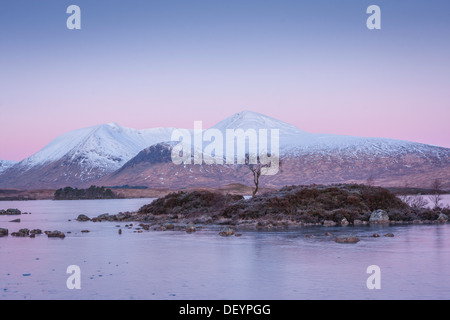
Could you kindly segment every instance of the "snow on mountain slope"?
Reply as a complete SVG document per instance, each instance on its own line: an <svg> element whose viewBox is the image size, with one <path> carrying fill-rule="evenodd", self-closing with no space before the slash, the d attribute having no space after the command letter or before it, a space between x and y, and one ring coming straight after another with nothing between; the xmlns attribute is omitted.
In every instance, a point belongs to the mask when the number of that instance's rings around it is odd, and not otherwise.
<svg viewBox="0 0 450 320"><path fill-rule="evenodd" d="M108 123L110 124L101 125L77 130L66 133L55 139L40 151L16 165L17 168L21 168L26 170L62 159L88 167L102 167L107 171L111 171L119 168L143 149L153 144L163 141L170 140L171 133L173 129L169 128L159 128L140 130L122 127L115 123Z"/></svg>
<svg viewBox="0 0 450 320"><path fill-rule="evenodd" d="M113 123L68 132L57 138L36 154L12 166L0 173L0 187L32 189L47 188L58 188L67 186L84 187L98 183L102 185L137 185L174 187L203 185L215 187L219 184L240 182L247 183L248 169L237 166L206 165L176 166L170 160L170 147L177 143L170 142L173 128L159 128L140 130L122 127ZM226 129L255 129L280 129L280 153L283 163L281 172L275 176L263 178L267 186L280 186L291 184L362 182L372 176L385 185L403 185L406 181L416 186L426 186L431 178L440 178L450 186L450 149L405 141L381 138L369 138L323 134L314 134L303 131L289 124L255 112L246 111L235 114L212 127L221 131L224 138ZM203 148L210 144L204 141Z"/></svg>
<svg viewBox="0 0 450 320"><path fill-rule="evenodd" d="M446 149L418 143L392 139L382 138L372 138L341 135L308 133L282 121L254 112L248 111L244 111L231 116L212 127L221 130L225 137L225 129L253 129L257 131L260 129L280 129L280 152L282 156L298 156L312 153L325 155L331 152L338 152L347 154L348 156L369 155L383 155L390 156L394 154L404 154L415 152L429 155L430 152L437 156L442 156L446 157L448 153Z"/></svg>
<svg viewBox="0 0 450 320"><path fill-rule="evenodd" d="M2 173L2 172L16 164L17 162L14 161L0 160L0 173Z"/></svg>

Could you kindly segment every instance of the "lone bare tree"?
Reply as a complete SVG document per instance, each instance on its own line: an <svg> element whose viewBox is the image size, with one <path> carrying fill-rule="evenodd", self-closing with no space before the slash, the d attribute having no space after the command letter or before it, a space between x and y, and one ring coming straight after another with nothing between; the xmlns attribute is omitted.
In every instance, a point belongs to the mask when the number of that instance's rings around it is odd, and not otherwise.
<svg viewBox="0 0 450 320"><path fill-rule="evenodd" d="M261 174L262 166L263 165L259 163L257 164L248 164L248 168L249 168L253 175L253 180L255 187L255 188L252 194L253 198L256 195L259 189L259 181Z"/></svg>
<svg viewBox="0 0 450 320"><path fill-rule="evenodd" d="M440 205L441 200L442 202L442 196L443 192L442 187L443 189L443 184L441 180L439 179L435 179L432 183L431 187L431 191L432 193L428 198L433 206L435 207L433 208L438 208Z"/></svg>
<svg viewBox="0 0 450 320"><path fill-rule="evenodd" d="M260 178L264 169L266 168L270 168L273 164L272 162L267 163L263 163L258 159L257 163L256 164L250 163L250 157L247 153L245 163L246 165L252 173L253 175L253 180L255 187L252 194L253 198L256 195L259 190ZM278 157L276 160L278 163L279 168L281 171L281 162Z"/></svg>

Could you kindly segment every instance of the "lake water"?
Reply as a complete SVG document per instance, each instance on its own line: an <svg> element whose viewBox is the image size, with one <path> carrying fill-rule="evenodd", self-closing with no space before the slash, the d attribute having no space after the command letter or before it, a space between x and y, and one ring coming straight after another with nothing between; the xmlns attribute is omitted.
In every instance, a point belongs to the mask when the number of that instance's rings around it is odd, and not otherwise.
<svg viewBox="0 0 450 320"><path fill-rule="evenodd" d="M74 220L80 213L92 217L104 213L114 214L123 211L132 211L151 201L149 198L125 200L0 202L0 209L16 208L33 214L20 216L21 223L7 222L19 216L0 216L0 226L14 232L22 228L72 232L64 239L49 239L43 234L34 239L9 237L0 238L0 299L238 299L262 300L269 299L450 299L450 224L441 225L340 227L326 228L318 227L280 232L243 232L243 237L218 237L218 230L202 230L192 234L174 231L134 233L120 224L124 234L118 235L117 223L78 222ZM67 290L66 281L69 276L66 272L68 265L78 265L81 269L81 290ZM381 290L369 290L365 284L369 275L365 272L370 264L381 267ZM361 236L361 242L354 244L337 244L323 234L327 231L336 236L347 234ZM389 232L395 234L395 238L369 237L376 232L382 235ZM81 234L83 229L89 229L91 233ZM307 234L316 235L307 239Z"/></svg>

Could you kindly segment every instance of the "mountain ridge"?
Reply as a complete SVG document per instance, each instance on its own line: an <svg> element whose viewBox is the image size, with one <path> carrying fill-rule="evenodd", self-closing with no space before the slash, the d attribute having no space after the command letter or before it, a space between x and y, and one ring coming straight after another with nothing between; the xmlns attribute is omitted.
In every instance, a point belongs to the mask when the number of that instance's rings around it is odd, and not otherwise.
<svg viewBox="0 0 450 320"><path fill-rule="evenodd" d="M175 166L169 159L171 148L177 143L170 140L174 128L156 128L140 130L123 127L114 122L87 128L75 130L59 136L38 152L30 157L5 169L0 175L0 187L31 188L57 188L66 186L85 187L91 184L116 185L142 185L152 187L214 186L229 183L237 183L252 184L248 170L243 166L221 165L189 165ZM379 181L387 186L401 186L407 183L420 187L426 187L427 179L442 178L445 184L450 185L450 149L402 140L309 133L282 121L252 111L244 111L233 115L217 123L212 128L224 132L228 129L280 129L280 153L285 171L273 177L263 177L262 184L268 187L276 187L292 184L362 182L374 175Z"/></svg>

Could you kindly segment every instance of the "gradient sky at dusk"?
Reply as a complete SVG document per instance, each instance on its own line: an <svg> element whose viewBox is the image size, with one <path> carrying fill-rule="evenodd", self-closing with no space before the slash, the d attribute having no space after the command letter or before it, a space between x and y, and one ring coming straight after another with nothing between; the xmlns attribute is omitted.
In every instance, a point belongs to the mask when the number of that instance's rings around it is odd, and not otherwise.
<svg viewBox="0 0 450 320"><path fill-rule="evenodd" d="M284 0L138 0L125 1L75 0L49 0L43 1L3 0L0 10L0 160L20 160L38 151L54 138L70 130L111 122L139 129L163 126L192 128L194 120L203 120L205 128L243 109L260 112L290 123L308 132L394 138L450 147L450 0L421 1L391 0L320 0L316 1ZM67 30L66 25L66 8L73 3L81 7L82 14L82 30ZM382 30L371 31L366 28L367 6L378 4L382 11Z"/></svg>

